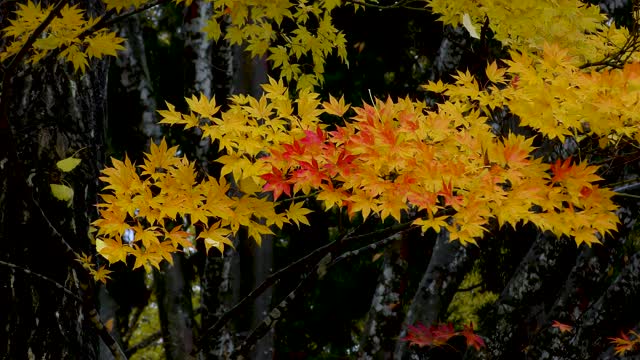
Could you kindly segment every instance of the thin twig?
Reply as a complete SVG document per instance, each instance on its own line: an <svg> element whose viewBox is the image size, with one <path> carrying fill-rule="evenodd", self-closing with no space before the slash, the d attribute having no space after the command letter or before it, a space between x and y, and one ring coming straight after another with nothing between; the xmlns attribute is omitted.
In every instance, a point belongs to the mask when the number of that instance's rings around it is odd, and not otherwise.
<svg viewBox="0 0 640 360"><path fill-rule="evenodd" d="M340 244L342 240L336 240L317 249L287 266L266 277L264 281L248 294L239 302L234 307L222 314L218 320L202 334L195 344L195 353L199 350L206 339L215 334L232 318L249 302L254 300L267 289L273 285L279 283L284 276L294 272L310 264L325 255Z"/></svg>
<svg viewBox="0 0 640 360"><path fill-rule="evenodd" d="M73 298L80 303L84 302L82 298L63 285L56 281L44 275L32 271L28 269L12 263L0 260L0 264L22 272L26 274L47 282L53 285L57 288Z"/></svg>
<svg viewBox="0 0 640 360"><path fill-rule="evenodd" d="M126 349L125 353L127 356L131 356L135 354L136 352L153 344L159 340L162 336L162 332L160 330L151 334L144 339L132 346L127 349Z"/></svg>
<svg viewBox="0 0 640 360"><path fill-rule="evenodd" d="M375 248L385 246L394 241L402 239L408 231L415 229L408 229L403 231L399 231L392 235L375 243L365 246L359 249L347 252L337 257L332 261L332 252L328 252L315 264L314 268L301 276L301 279L294 289L275 307L267 314L261 323L253 329L247 338L236 349L230 358L236 358L245 357L257 341L269 331L281 317L286 310L291 301L298 297L297 293L305 286L310 284L312 280L323 277L326 273L328 268L347 258L358 255L368 250L377 249ZM356 237L348 237L342 240L353 239Z"/></svg>
<svg viewBox="0 0 640 360"><path fill-rule="evenodd" d="M359 256L361 253L376 250L384 247L395 241L400 240L404 237L409 230L404 230L406 231L401 231L394 234L374 243L367 245L357 249L346 252L337 257L328 267L332 267L342 261L352 257Z"/></svg>

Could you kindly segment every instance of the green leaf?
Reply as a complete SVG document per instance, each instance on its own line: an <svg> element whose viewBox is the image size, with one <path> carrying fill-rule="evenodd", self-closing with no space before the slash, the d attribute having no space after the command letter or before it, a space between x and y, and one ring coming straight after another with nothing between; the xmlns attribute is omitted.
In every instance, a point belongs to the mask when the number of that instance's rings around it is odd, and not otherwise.
<svg viewBox="0 0 640 360"><path fill-rule="evenodd" d="M64 185L58 184L50 184L52 194L58 199L64 201L69 201L73 198L74 190L69 187Z"/></svg>
<svg viewBox="0 0 640 360"><path fill-rule="evenodd" d="M65 172L69 172L71 171L80 164L81 160L77 158L71 157L68 158L64 159L57 162L56 165L61 171Z"/></svg>

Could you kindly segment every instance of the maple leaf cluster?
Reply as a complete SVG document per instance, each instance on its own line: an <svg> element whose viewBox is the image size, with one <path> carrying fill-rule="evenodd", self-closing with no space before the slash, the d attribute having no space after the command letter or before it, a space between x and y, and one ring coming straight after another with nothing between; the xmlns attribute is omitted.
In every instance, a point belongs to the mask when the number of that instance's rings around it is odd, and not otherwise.
<svg viewBox="0 0 640 360"><path fill-rule="evenodd" d="M602 59L602 55L615 53L622 47L629 35L627 28L620 28L608 21L606 16L597 5L581 3L571 0L544 1L530 0L521 0L516 2L508 0L479 1L473 0L429 0L428 5L443 23L455 26L464 25L471 34L476 33L480 30L490 29L494 38L502 43L505 47L529 53L540 51L546 42L558 44L561 48L570 50L572 56L581 63L596 61ZM635 53L630 60L637 62L640 58ZM537 19L534 23L529 19Z"/></svg>
<svg viewBox="0 0 640 360"><path fill-rule="evenodd" d="M201 128L204 137L224 150L216 161L223 164L219 181L209 176L199 182L193 166L186 158L175 158L176 149L153 145L144 165L137 167L127 161L114 160L112 168L105 169L102 179L111 193L103 195L101 218L95 223L104 239L98 243L99 252L111 261L124 261L130 253L136 257L136 267L148 262L155 266L180 247L190 245L177 220L188 215L192 224L199 224L206 248L231 245L229 238L243 225L258 244L262 235L272 233L270 226L282 227L283 223L308 224L306 216L309 212L296 197L316 197L329 210L335 207L346 210L349 215L375 216L400 221L411 212L419 214L412 222L424 229L449 230L451 239L473 244L484 235L492 218L501 226L530 222L559 236L571 236L579 244L599 243L601 237L616 229L617 220L611 191L598 186L597 168L567 159L550 165L532 157L532 139L510 134L505 139L495 135L482 112L466 102L451 100L430 111L424 102L405 99L380 101L355 108L333 97L323 104L311 90L302 90L294 100L281 80L270 79L261 98L241 95L231 96L228 110L221 111L214 100L203 96L187 98L188 113L179 112L172 104L160 111L161 123ZM353 110L353 117L330 131L320 122L321 114L342 115ZM290 207L281 214L275 209L284 195ZM239 195L230 195L229 183L239 184ZM461 73L458 80L473 85L473 77ZM134 231L133 241L121 242L126 231ZM272 199L265 196L265 192L272 192Z"/></svg>
<svg viewBox="0 0 640 360"><path fill-rule="evenodd" d="M407 335L403 338L401 340L409 342L409 344L421 347L434 346L439 347L447 344L450 339L455 336L462 336L465 338L467 347L472 347L478 350L485 346L484 340L474 332L473 323L464 326L463 331L455 331L453 324L439 324L428 327L419 323L414 325L409 325L407 329Z"/></svg>
<svg viewBox="0 0 640 360"><path fill-rule="evenodd" d="M214 100L196 96L186 99L191 111L189 115L180 114L170 103L167 110L160 111L164 123L181 124L187 127L202 126L204 136L218 139L227 152L217 160L224 164L220 180L196 173L194 163L177 156L177 147L169 147L163 139L159 145L153 144L142 165L135 165L127 158L123 161L112 159L112 166L103 170L102 181L106 183L99 208L100 218L92 224L97 228L97 251L111 263L126 262L129 255L136 259L134 267L158 267L163 259L172 262L171 253L193 246L193 240L202 239L207 252L212 247L222 252L225 245L234 246L231 238L241 227L247 229L248 236L260 244L263 235L272 234L271 225L280 228L286 223L308 224L306 216L310 211L302 207L302 203L293 202L282 212L276 212L276 205L262 190L260 174L266 173L258 160L265 146L270 142L290 136L277 133L268 126L258 126L247 114L263 117L261 105L267 101L236 97L237 105L218 119L215 115L220 111ZM235 185L233 191L224 176L229 175Z"/></svg>
<svg viewBox="0 0 640 360"><path fill-rule="evenodd" d="M320 85L323 81L324 66L327 56L335 51L342 62L347 62L346 36L334 26L331 11L335 8L342 5L340 0L301 2L282 0L273 1L251 0L207 0L213 4L214 13L203 29L209 38L217 41L223 38L233 44L246 44L246 49L253 56L266 56L272 64L272 68L280 70L280 76L288 81L297 80L299 90L309 86ZM312 63L312 71L307 73L297 61L307 55ZM226 23L224 35L221 26ZM317 25L309 26L310 22Z"/></svg>
<svg viewBox="0 0 640 360"><path fill-rule="evenodd" d="M610 337L609 339L615 346L615 354L622 356L626 353L636 351L640 348L640 335L635 331L631 330L626 334L623 332L621 332L619 337Z"/></svg>
<svg viewBox="0 0 640 360"><path fill-rule="evenodd" d="M100 18L86 17L85 12L76 5L65 5L51 21L29 49L28 62L36 63L53 51L58 51L57 57L73 64L75 70L84 72L91 58L101 58L105 56L115 56L117 51L125 49L121 44L124 40L111 31L105 29L89 31L99 22ZM50 14L54 7L53 5L45 6L29 1L25 4L17 4L18 8L14 13L15 19L9 20L10 24L7 28L3 29L3 37L12 39L7 46L0 54L0 63L18 54L23 47L25 47L29 38Z"/></svg>

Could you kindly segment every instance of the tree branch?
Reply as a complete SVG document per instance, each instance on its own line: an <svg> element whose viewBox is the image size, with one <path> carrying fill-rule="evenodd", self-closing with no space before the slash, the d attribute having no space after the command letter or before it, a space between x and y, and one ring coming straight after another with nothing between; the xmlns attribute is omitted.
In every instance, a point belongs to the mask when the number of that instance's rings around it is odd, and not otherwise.
<svg viewBox="0 0 640 360"><path fill-rule="evenodd" d="M78 302L80 303L84 302L82 298L63 285L56 281L48 277L25 268L18 265L0 260L0 264L13 269L22 271L26 274L47 282L53 285L60 290L71 297Z"/></svg>
<svg viewBox="0 0 640 360"><path fill-rule="evenodd" d="M10 81L12 76L14 75L18 65L23 59L28 51L36 40L40 36L55 17L59 14L62 9L70 0L61 0L52 10L38 27L34 31L29 37L23 46L13 58L9 64L4 70L2 85L2 93L0 96L0 129L9 129L10 127L8 116L8 110L9 106L8 102L11 94L10 87Z"/></svg>
<svg viewBox="0 0 640 360"><path fill-rule="evenodd" d="M153 343L158 341L162 337L162 333L160 330L151 334L136 344L126 349L125 353L128 357L133 355L138 351L153 344Z"/></svg>
<svg viewBox="0 0 640 360"><path fill-rule="evenodd" d="M340 245L341 242L348 238L344 238L341 240L337 240L318 248L307 255L287 266L270 275L257 287L248 294L232 308L226 312L210 327L203 333L195 343L194 353L197 353L206 339L216 334L232 318L248 303L254 300L267 289L271 286L278 283L283 277L300 269L307 266L323 256L330 251Z"/></svg>

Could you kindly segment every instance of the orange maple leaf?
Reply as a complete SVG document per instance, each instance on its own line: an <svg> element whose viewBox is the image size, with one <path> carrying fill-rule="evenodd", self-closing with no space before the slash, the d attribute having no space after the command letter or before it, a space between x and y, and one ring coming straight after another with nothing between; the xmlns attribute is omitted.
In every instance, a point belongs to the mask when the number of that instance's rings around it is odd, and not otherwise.
<svg viewBox="0 0 640 360"><path fill-rule="evenodd" d="M636 350L639 345L640 347L640 335L634 331L629 331L629 334L634 336L634 339L630 339L628 335L623 332L620 333L620 337L610 337L609 339L612 343L616 345L615 348L615 355L623 355L627 352Z"/></svg>
<svg viewBox="0 0 640 360"><path fill-rule="evenodd" d="M556 328L562 333L567 332L571 332L573 328L572 326L562 323L556 320L555 319L552 323L552 327Z"/></svg>
<svg viewBox="0 0 640 360"><path fill-rule="evenodd" d="M453 195L453 188L451 179L448 184L443 181L442 182L443 189L437 194L444 196L445 205L451 205L454 209L460 206L463 202L463 196L457 195Z"/></svg>
<svg viewBox="0 0 640 360"><path fill-rule="evenodd" d="M472 321L468 326L464 324L464 330L459 334L465 337L467 346L469 347L473 347L477 350L480 350L480 348L485 346L484 340L478 335L474 333L473 325Z"/></svg>

